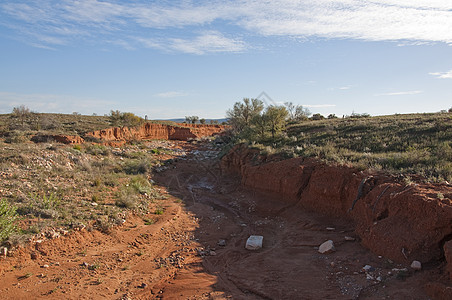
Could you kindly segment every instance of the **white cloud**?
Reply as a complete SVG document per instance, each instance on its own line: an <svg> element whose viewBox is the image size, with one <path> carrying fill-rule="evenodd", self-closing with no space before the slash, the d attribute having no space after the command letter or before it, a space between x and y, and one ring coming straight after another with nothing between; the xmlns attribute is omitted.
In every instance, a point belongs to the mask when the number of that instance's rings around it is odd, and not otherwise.
<svg viewBox="0 0 452 300"><path fill-rule="evenodd" d="M151 48L169 52L179 52L200 55L210 53L241 52L245 51L247 47L246 43L239 39L229 38L216 31L207 31L190 38L168 38L164 39L160 38L135 38L136 42L147 48Z"/></svg>
<svg viewBox="0 0 452 300"><path fill-rule="evenodd" d="M314 104L312 105L308 104L304 104L301 106L308 108L321 108L336 107L336 105L334 104Z"/></svg>
<svg viewBox="0 0 452 300"><path fill-rule="evenodd" d="M391 96L408 95L414 95L418 94L423 93L423 91L415 90L413 91L407 91L395 92L391 92L385 93L375 94L375 96Z"/></svg>
<svg viewBox="0 0 452 300"><path fill-rule="evenodd" d="M447 72L435 72L429 73L429 74L434 76L440 79L452 79L452 70L451 70Z"/></svg>
<svg viewBox="0 0 452 300"><path fill-rule="evenodd" d="M170 92L164 92L156 94L155 96L161 98L171 98L187 96L188 94L184 92L172 91L168 91Z"/></svg>
<svg viewBox="0 0 452 300"><path fill-rule="evenodd" d="M238 31L245 31L246 35L275 36L287 36L299 38L319 37L326 38L342 38L375 41L398 41L400 45L411 44L420 45L433 42L452 43L452 1L438 0L379 0L367 1L345 0L285 0L263 1L250 0L210 1L205 0L191 1L186 0L154 2L144 1L122 2L110 0L101 1L95 0L28 0L4 0L0 6L0 24L23 36L23 40L39 45L56 46L79 42L85 39L99 43L107 43L112 40L121 40L126 48L133 49L132 43L138 39L151 41L158 49L167 44L174 51L196 54L203 54L213 52L240 52L247 48L247 43L236 37ZM185 36L197 36L190 39ZM138 43L142 47L147 45Z"/></svg>
<svg viewBox="0 0 452 300"><path fill-rule="evenodd" d="M219 52L241 52L245 50L246 46L244 42L238 39L231 39L224 36L219 32L213 31L209 31L211 32L206 32L198 36L193 39L170 39L170 48L176 51L181 52L202 55L200 54Z"/></svg>

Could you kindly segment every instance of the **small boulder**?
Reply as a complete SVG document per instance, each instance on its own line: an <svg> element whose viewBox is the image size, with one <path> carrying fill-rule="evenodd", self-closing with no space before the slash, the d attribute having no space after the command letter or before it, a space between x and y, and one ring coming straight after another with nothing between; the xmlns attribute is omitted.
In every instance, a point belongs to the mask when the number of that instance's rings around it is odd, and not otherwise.
<svg viewBox="0 0 452 300"><path fill-rule="evenodd" d="M318 252L322 254L326 254L331 253L336 251L334 244L332 240L329 240L321 244L318 250Z"/></svg>
<svg viewBox="0 0 452 300"><path fill-rule="evenodd" d="M247 240L245 248L249 250L257 250L261 248L262 248L263 240L263 236L251 235Z"/></svg>
<svg viewBox="0 0 452 300"><path fill-rule="evenodd" d="M421 262L415 260L415 261L412 262L411 267L414 270L420 270L422 269L422 265Z"/></svg>

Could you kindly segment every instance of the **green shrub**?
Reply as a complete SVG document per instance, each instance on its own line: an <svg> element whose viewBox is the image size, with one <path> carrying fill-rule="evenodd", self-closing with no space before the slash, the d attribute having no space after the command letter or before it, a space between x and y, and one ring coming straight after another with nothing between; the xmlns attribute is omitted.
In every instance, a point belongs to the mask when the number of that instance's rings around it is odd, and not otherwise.
<svg viewBox="0 0 452 300"><path fill-rule="evenodd" d="M131 178L129 185L132 188L137 192L141 194L146 194L144 193L151 194L152 192L152 187L150 183L147 179L147 178L142 175L138 175Z"/></svg>
<svg viewBox="0 0 452 300"><path fill-rule="evenodd" d="M133 192L134 191L130 188L127 187L123 189L118 193L117 198L115 202L115 205L121 208L133 209L138 207L139 203L139 196L138 194Z"/></svg>
<svg viewBox="0 0 452 300"><path fill-rule="evenodd" d="M143 174L147 173L151 170L151 166L149 161L146 159L141 159L137 160L131 159L125 162L123 166L123 171L127 174L135 174L133 175L139 174Z"/></svg>
<svg viewBox="0 0 452 300"><path fill-rule="evenodd" d="M1 199L0 202L0 242L1 242L7 239L10 235L16 231L15 220L16 222L17 216L16 207L10 205L5 199Z"/></svg>

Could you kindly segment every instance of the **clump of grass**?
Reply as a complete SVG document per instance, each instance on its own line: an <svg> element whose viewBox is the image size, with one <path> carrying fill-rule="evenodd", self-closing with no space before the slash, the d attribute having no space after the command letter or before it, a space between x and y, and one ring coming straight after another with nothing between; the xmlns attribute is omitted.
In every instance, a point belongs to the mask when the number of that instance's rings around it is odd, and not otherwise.
<svg viewBox="0 0 452 300"><path fill-rule="evenodd" d="M152 187L150 183L147 179L147 178L142 175L138 175L131 178L129 185L132 188L137 192L141 194L151 194L152 192Z"/></svg>
<svg viewBox="0 0 452 300"><path fill-rule="evenodd" d="M122 190L117 197L116 202L115 200L115 205L121 208L133 209L138 207L139 203L139 198L137 194L132 193L128 193L126 190Z"/></svg>
<svg viewBox="0 0 452 300"><path fill-rule="evenodd" d="M123 171L127 174L131 174L133 175L140 174L145 174L150 172L151 168L151 163L146 159L129 159L124 163L123 167Z"/></svg>
<svg viewBox="0 0 452 300"><path fill-rule="evenodd" d="M162 215L164 212L164 208L162 207L158 207L155 211L154 213L157 215Z"/></svg>
<svg viewBox="0 0 452 300"><path fill-rule="evenodd" d="M15 221L16 221L18 216L16 211L16 207L11 205L4 199L0 199L0 242L4 241L6 239L12 234L17 231L16 230Z"/></svg>
<svg viewBox="0 0 452 300"><path fill-rule="evenodd" d="M151 225L155 223L155 221L151 219L147 218L143 218L144 224L145 225Z"/></svg>
<svg viewBox="0 0 452 300"><path fill-rule="evenodd" d="M149 151L153 154L154 154L158 155L161 154L160 150L156 148L152 149Z"/></svg>
<svg viewBox="0 0 452 300"><path fill-rule="evenodd" d="M103 145L93 144L91 144L86 146L85 150L87 154L95 155L108 156L111 152L109 148Z"/></svg>

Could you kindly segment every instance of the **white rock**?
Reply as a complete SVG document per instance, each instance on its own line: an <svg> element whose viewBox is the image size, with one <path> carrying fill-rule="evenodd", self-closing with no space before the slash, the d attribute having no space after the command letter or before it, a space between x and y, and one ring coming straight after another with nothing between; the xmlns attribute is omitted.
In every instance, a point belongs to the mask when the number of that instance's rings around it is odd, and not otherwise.
<svg viewBox="0 0 452 300"><path fill-rule="evenodd" d="M247 240L245 248L249 250L257 250L261 248L262 248L263 240L263 236L251 235Z"/></svg>
<svg viewBox="0 0 452 300"><path fill-rule="evenodd" d="M347 241L355 241L355 238L349 236L345 236L344 239Z"/></svg>
<svg viewBox="0 0 452 300"><path fill-rule="evenodd" d="M420 270L422 269L422 265L421 262L415 260L415 261L412 262L411 267L412 269L416 270Z"/></svg>
<svg viewBox="0 0 452 300"><path fill-rule="evenodd" d="M368 272L372 270L373 269L372 266L369 265L365 265L362 269L363 271Z"/></svg>
<svg viewBox="0 0 452 300"><path fill-rule="evenodd" d="M329 240L320 245L320 246L318 250L319 253L324 254L329 254L327 253L335 252L336 250L334 246L334 244L332 240Z"/></svg>

